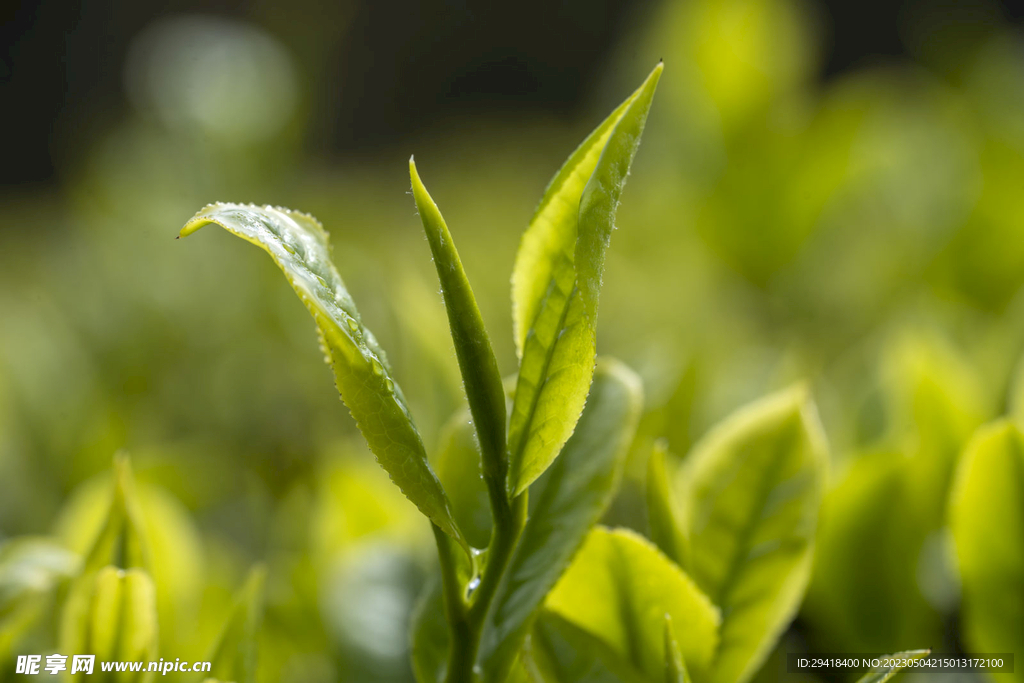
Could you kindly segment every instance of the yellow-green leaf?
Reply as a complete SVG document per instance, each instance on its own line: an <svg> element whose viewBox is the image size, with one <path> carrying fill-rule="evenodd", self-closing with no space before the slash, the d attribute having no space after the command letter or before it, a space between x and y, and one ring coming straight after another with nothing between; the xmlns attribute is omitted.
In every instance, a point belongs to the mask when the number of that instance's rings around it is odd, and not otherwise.
<svg viewBox="0 0 1024 683"><path fill-rule="evenodd" d="M719 611L691 579L646 539L628 530L596 527L589 535L568 569L547 599L546 608L604 641L630 664L653 679L663 679L665 664L665 614L671 616L674 633L684 659L695 676L703 675L711 664L718 643Z"/></svg>
<svg viewBox="0 0 1024 683"><path fill-rule="evenodd" d="M328 234L317 220L307 214L275 207L232 204L214 204L204 208L182 228L180 236L187 236L208 224L215 224L265 250L279 267L316 322L328 361L333 369L338 389L375 456L406 496L439 527L465 547L465 542L454 521L447 496L428 463L424 446L384 354L372 333L363 325L356 307L330 257Z"/></svg>
<svg viewBox="0 0 1024 683"><path fill-rule="evenodd" d="M592 377L596 350L596 315L604 258L621 192L640 138L662 68L660 63L640 88L606 119L569 158L550 184L522 240L513 274L513 304L516 347L521 360L513 407L509 423L509 493L517 495L528 487L553 461L572 432L582 410Z"/></svg>
<svg viewBox="0 0 1024 683"><path fill-rule="evenodd" d="M965 635L969 646L976 651L989 653L1020 652L1024 643L1024 434L1018 426L1004 420L982 427L969 444L959 467L952 492L949 517L962 579ZM1012 680L1024 681L1024 669L1018 666Z"/></svg>
<svg viewBox="0 0 1024 683"><path fill-rule="evenodd" d="M721 636L711 680L717 683L742 683L752 677L794 615L801 602L809 580L816 523L826 475L827 458L825 437L807 390L800 385L744 407L711 430L695 447L680 473L684 517L689 525L691 575L723 613Z"/></svg>

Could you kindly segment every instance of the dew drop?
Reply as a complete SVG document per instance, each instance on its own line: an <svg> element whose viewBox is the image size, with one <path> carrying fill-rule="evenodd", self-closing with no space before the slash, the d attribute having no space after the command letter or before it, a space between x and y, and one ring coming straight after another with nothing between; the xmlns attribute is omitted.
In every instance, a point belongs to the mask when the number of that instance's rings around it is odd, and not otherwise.
<svg viewBox="0 0 1024 683"><path fill-rule="evenodd" d="M380 361L375 358L371 358L371 364L374 374L381 377L384 373L384 369Z"/></svg>
<svg viewBox="0 0 1024 683"><path fill-rule="evenodd" d="M328 285L326 281L323 277L319 275L315 275L316 280L326 289L328 289Z"/></svg>
<svg viewBox="0 0 1024 683"><path fill-rule="evenodd" d="M355 319L350 317L346 321L349 328L352 332L357 332L359 328L359 325Z"/></svg>
<svg viewBox="0 0 1024 683"><path fill-rule="evenodd" d="M282 242L283 247L286 252L292 255L296 255L296 249L287 242Z"/></svg>
<svg viewBox="0 0 1024 683"><path fill-rule="evenodd" d="M394 383L390 378L386 378L385 383L388 391L393 393L394 391Z"/></svg>

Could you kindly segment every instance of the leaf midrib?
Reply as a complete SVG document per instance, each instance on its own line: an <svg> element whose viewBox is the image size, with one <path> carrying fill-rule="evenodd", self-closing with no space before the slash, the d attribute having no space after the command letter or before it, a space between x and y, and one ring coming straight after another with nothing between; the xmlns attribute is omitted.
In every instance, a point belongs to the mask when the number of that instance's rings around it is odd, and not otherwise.
<svg viewBox="0 0 1024 683"><path fill-rule="evenodd" d="M741 529L736 553L734 553L724 579L716 594L714 602L721 607L725 605L725 600L735 588L742 572L743 561L748 556L749 552L738 552L742 548L749 548L749 542L761 519L760 515L752 515L749 522ZM776 473L781 462L799 433L799 422L794 419L792 425L787 428L788 433L778 446L770 462L769 470L774 476L760 478L761 484L756 497L757 503L754 509L763 511L773 488L778 482L779 478ZM716 650L713 660L717 661L721 655L726 638L726 627L733 619L733 611L723 610L721 632L722 636L716 646Z"/></svg>
<svg viewBox="0 0 1024 683"><path fill-rule="evenodd" d="M519 486L525 464L522 459L527 444L540 397L546 387L549 377L549 369L556 349L563 339L561 335L573 300L579 291L578 283L574 275L574 282L569 294L566 299L559 317L554 342L546 348L540 375L541 379L531 397L520 437L516 446L516 450L512 455L512 462L517 462L516 487ZM531 325L531 330L544 308L543 306L538 309L538 313ZM551 288L557 287L557 280L552 276ZM549 299L551 295L550 289L545 298ZM514 489L511 493L515 495Z"/></svg>

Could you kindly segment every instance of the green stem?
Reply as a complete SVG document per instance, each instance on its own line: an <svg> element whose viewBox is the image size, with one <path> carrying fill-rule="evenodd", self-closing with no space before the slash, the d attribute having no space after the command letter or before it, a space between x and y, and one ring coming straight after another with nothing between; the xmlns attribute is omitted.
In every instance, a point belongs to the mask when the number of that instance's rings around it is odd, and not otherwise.
<svg viewBox="0 0 1024 683"><path fill-rule="evenodd" d="M442 559L447 553L449 558L442 560L442 576L448 575L443 584L451 638L448 666L445 683L472 683L475 679L474 668L479 644L488 610L514 551L527 517L527 493L522 493L509 503L504 486L504 477L484 476L488 483L494 525L485 567L479 583L466 602L465 593L454 572L454 558L450 553L457 550L444 533L434 527Z"/></svg>
<svg viewBox="0 0 1024 683"><path fill-rule="evenodd" d="M463 549L454 543L451 538L436 525L432 525L437 546L442 580L442 589L446 619L449 626L450 644L448 671L446 678L447 683L472 683L472 664L475 657L475 648L470 649L474 640L468 619L468 606L465 599L465 589L458 577L457 566L460 554L464 554ZM465 664L468 660L468 670Z"/></svg>

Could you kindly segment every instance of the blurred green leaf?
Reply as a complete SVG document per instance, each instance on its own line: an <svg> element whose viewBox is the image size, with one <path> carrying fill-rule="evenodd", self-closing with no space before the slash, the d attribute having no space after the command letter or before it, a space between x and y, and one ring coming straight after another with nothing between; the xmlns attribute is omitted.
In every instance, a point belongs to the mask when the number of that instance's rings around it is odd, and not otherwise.
<svg viewBox="0 0 1024 683"><path fill-rule="evenodd" d="M815 630L830 648L848 648L864 652L880 652L892 644L933 634L928 625L935 617L917 589L917 562L921 541L916 523L907 512L909 477L914 475L908 459L903 453L884 450L870 453L857 453L843 473L839 484L826 495L821 514L813 579L808 592L806 613ZM878 571L863 571L863 557L871 556Z"/></svg>
<svg viewBox="0 0 1024 683"><path fill-rule="evenodd" d="M857 683L884 683L894 676L905 667L903 666L891 666L887 667L878 667L874 668L862 677L858 679ZM890 658L898 660L904 660L914 661L922 659L928 656L931 650L915 650L896 653L891 655L884 655L883 658Z"/></svg>
<svg viewBox="0 0 1024 683"><path fill-rule="evenodd" d="M128 497L136 502L127 507L135 509L132 535L137 535L151 560L146 568L156 586L161 628L159 632L163 651L174 651L200 644L194 622L201 598L204 575L208 570L204 561L205 555L201 539L187 509L164 489L143 480L130 483ZM62 508L54 527L55 533L69 549L84 556L110 528L112 500L116 503L118 486L124 491L124 483L118 485L119 471L116 466L113 473L104 473L78 486ZM123 551L117 550L99 559L119 565L125 559ZM126 541L122 533L122 538L114 542L111 550L124 548Z"/></svg>
<svg viewBox="0 0 1024 683"><path fill-rule="evenodd" d="M440 282L456 352L481 451L484 475L496 491L504 496L504 481L508 468L506 448L506 404L501 375L476 300L447 226L438 208L421 182L414 163L411 158L409 164L414 198L426 233Z"/></svg>
<svg viewBox="0 0 1024 683"><path fill-rule="evenodd" d="M800 606L810 575L816 522L824 485L827 464L826 441L807 388L798 386L760 400L740 410L716 426L698 444L685 463L679 480L690 530L691 558L689 567L696 582L723 611L721 641L716 656L712 680L718 683L741 683L753 676Z"/></svg>
<svg viewBox="0 0 1024 683"><path fill-rule="evenodd" d="M641 87L600 125L573 154L551 182L521 242L513 274L513 306L516 343L521 362L510 421L508 443L510 458L508 489L512 497L519 494L547 469L571 434L583 408L592 377L596 346L597 307L605 254L623 186L638 145L662 68L660 62Z"/></svg>
<svg viewBox="0 0 1024 683"><path fill-rule="evenodd" d="M688 527L680 517L681 513L670 484L672 478L668 472L668 460L667 444L660 440L655 443L648 461L646 488L646 502L650 538L669 558L685 569L688 565Z"/></svg>
<svg viewBox="0 0 1024 683"><path fill-rule="evenodd" d="M1000 420L981 429L968 445L958 471L950 502L949 517L962 579L964 596L964 626L969 646L983 652L1019 652L1024 639L1024 433L1011 422ZM1019 666L1013 680L1024 680L1024 671Z"/></svg>
<svg viewBox="0 0 1024 683"><path fill-rule="evenodd" d="M610 358L600 358L598 362L586 407L575 430L550 470L533 488L531 495L536 501L511 562L503 577L483 630L479 660L485 681L502 681L521 646L536 613L582 543L588 531L602 517L617 489L627 451L635 433L642 406L642 388L639 377L623 364Z"/></svg>
<svg viewBox="0 0 1024 683"><path fill-rule="evenodd" d="M158 649L158 626L155 587L148 573L138 567L124 570L114 566L108 566L84 574L74 581L66 598L60 622L59 649L64 652L94 654L99 661L156 661ZM130 672L118 677L122 681L140 681L152 678L145 673ZM72 678L86 680L83 673Z"/></svg>
<svg viewBox="0 0 1024 683"><path fill-rule="evenodd" d="M370 331L364 327L354 303L330 258L328 235L319 222L305 214L284 209L233 204L213 204L201 210L182 229L180 235L185 237L211 222L265 250L280 268L315 320L327 358L334 371L338 389L372 450L380 463L403 492L434 523L469 550L454 520L446 494L428 463L424 447L383 351Z"/></svg>
<svg viewBox="0 0 1024 683"><path fill-rule="evenodd" d="M136 495L134 478L128 456L119 453L114 459L114 482L108 514L101 529L84 558L83 572L94 572L105 565L114 564L128 568L139 567L147 569L151 567L151 542L143 523L142 515Z"/></svg>
<svg viewBox="0 0 1024 683"><path fill-rule="evenodd" d="M697 677L708 671L719 643L720 612L688 576L644 538L628 530L596 527L589 534L583 546L546 601L548 609L602 640L634 667L653 679L663 679L665 667L665 614L671 617L675 636L687 664Z"/></svg>
<svg viewBox="0 0 1024 683"><path fill-rule="evenodd" d="M263 615L264 587L267 572L261 565L253 568L235 599L235 603L228 617L218 642L214 646L207 660L212 663L211 677L236 683L255 683L257 674L257 637Z"/></svg>

